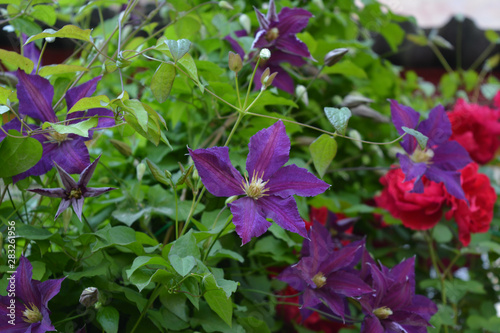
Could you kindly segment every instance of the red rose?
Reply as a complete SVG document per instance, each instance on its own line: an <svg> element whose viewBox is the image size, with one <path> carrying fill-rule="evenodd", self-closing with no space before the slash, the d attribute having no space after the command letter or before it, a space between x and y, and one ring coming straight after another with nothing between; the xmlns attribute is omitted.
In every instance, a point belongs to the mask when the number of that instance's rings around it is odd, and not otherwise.
<svg viewBox="0 0 500 333"><path fill-rule="evenodd" d="M498 121L500 117L500 110L493 110L486 106L482 106L475 104L470 104L459 98L453 110L447 113L451 123L453 133L450 139L458 141L469 153L472 159L478 163L484 164L490 161L494 156L500 145L500 124Z"/></svg>
<svg viewBox="0 0 500 333"><path fill-rule="evenodd" d="M384 208L390 212L393 216L402 220L404 226L416 230L425 230L433 227L438 223L442 216L442 207L445 202L447 193L442 183L431 182L427 178L423 177L424 189L424 193L412 193L408 192L413 188L414 181L404 182L405 175L400 168L396 169L392 169L384 176L379 179L384 188L380 196L376 197L375 200L378 206Z"/></svg>
<svg viewBox="0 0 500 333"><path fill-rule="evenodd" d="M470 233L488 232L493 215L493 208L497 197L495 191L490 184L490 180L486 175L478 173L478 165L475 163L471 163L461 170L461 181L464 192L469 204L464 200L460 200L450 195L446 197L452 209L446 213L446 219L454 218L458 226L459 239L464 246L468 246L470 242Z"/></svg>

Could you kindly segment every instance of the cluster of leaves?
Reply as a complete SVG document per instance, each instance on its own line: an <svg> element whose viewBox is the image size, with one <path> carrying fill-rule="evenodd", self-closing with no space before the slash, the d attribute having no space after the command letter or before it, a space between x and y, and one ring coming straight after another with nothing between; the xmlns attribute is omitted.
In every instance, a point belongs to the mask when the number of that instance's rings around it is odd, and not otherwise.
<svg viewBox="0 0 500 333"><path fill-rule="evenodd" d="M381 188L378 177L395 162L396 146L361 143L365 141L391 143L399 134L389 120L389 97L418 110L429 110L439 103L448 105L460 97L493 97L500 84L493 76L487 76L499 58L491 57L480 71L450 70L436 87L371 51L374 33L382 37L394 52L405 39L437 50L448 45L437 35L406 35L398 23L413 20L396 15L376 1L364 1L361 7L353 0L307 2L303 8L315 15L298 38L308 46L311 57L304 66L282 65L298 87L295 97L271 86L255 92L252 84L255 58L243 58L237 71L228 62L228 53L234 50L225 38L245 29L249 35L238 40L248 52L260 25L252 6L262 9L268 2L184 1L156 1L150 5L134 1L105 1L63 0L49 5L46 1L1 0L4 29L21 42L18 51L0 50L0 60L5 69L0 82L0 110L4 125L20 113L21 96L16 85L16 70L46 78L55 89L51 106L58 119L39 123L39 132L23 129L0 134L1 184L0 229L4 235L14 219L17 259L23 252L33 266L33 279L42 281L65 277L59 293L50 301L50 319L59 332L90 331L120 332L149 331L265 332L285 330L291 324L277 314L276 305L283 302L277 294L286 284L276 279L277 272L298 262L304 238L273 223L268 232L242 246L225 201L207 192L185 146L195 149L230 144L229 157L237 169L244 171L250 137L281 119L291 140L290 162L317 174L333 188L319 196L295 199L302 219L309 220L310 207L327 207L330 211L358 218L353 233L366 238L366 245L373 257L389 268L415 255L416 291L436 301L439 311L431 320L432 332L460 330L466 332L495 331L499 323L493 305L498 302L499 218L494 216L490 233L474 235L468 248L459 246L456 226L448 222L440 223L429 232L410 231L384 209L374 207L373 198ZM83 222L68 209L55 219L60 199L41 197L25 190L35 188L60 188L56 169L17 181L15 176L32 168L43 156L42 144L35 135L88 137L98 118L86 116L76 124L67 123L67 115L103 107L113 113L115 125L95 131L86 145L92 160L101 156L91 183L118 188L98 198L86 198L82 212ZM70 89L102 75L97 92L68 105L63 98ZM72 54L62 64L46 65L47 54L55 41L70 41ZM90 286L99 289L98 302L90 305L79 304L80 293ZM352 303L350 307L351 317L359 317L341 332L359 331L363 312ZM402 127L402 131L415 137L423 150L427 138L412 128ZM330 50L348 48L342 60L331 61ZM43 56L32 59L25 50L35 45ZM299 1L279 1L278 7L298 7ZM7 255L0 256L1 271L8 274ZM495 166L486 166L481 170L493 179ZM493 46L500 40L493 32L486 33ZM3 235L2 255L12 242ZM440 274L429 264L438 257ZM2 294L9 281L0 279ZM296 330L308 331L294 322Z"/></svg>

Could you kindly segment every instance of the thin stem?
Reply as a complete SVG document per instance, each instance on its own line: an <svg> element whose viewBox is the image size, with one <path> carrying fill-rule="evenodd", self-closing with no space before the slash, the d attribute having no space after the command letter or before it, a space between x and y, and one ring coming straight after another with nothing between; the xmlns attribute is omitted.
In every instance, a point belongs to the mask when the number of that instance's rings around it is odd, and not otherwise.
<svg viewBox="0 0 500 333"><path fill-rule="evenodd" d="M258 57L256 63L255 67L248 86L247 92L243 106L243 109L246 109L247 102L249 97L252 85L256 72L257 69L260 61L260 57Z"/></svg>
<svg viewBox="0 0 500 333"><path fill-rule="evenodd" d="M242 106L241 101L239 90L238 78L238 74L236 72L235 74L235 85L237 96L238 101L240 110L242 110Z"/></svg>
<svg viewBox="0 0 500 333"><path fill-rule="evenodd" d="M339 137L347 139L354 141L370 144L377 145L388 145L397 142L403 138L406 134L406 133L393 140L389 142L374 142L357 139L339 134L335 132L331 132L309 125L294 121L277 117L260 114L250 112L246 112L246 114L256 116L268 118L277 120L281 120L284 122L292 123L300 126L309 128L335 137Z"/></svg>
<svg viewBox="0 0 500 333"><path fill-rule="evenodd" d="M179 225L178 218L178 202L177 189L173 182L174 181L170 178L171 185L174 193L175 205L175 238L176 240L179 236L178 223Z"/></svg>
<svg viewBox="0 0 500 333"><path fill-rule="evenodd" d="M142 311L139 318L138 319L135 324L130 333L134 333L141 321L144 316L149 308L153 303L155 300L159 295L159 288L161 285L159 282L156 287L153 291L146 305Z"/></svg>
<svg viewBox="0 0 500 333"><path fill-rule="evenodd" d="M317 309L315 308L310 307L306 307L306 309L314 311L326 317L328 317L336 320L346 322L341 318ZM277 304L286 305L290 305L299 307L303 306L300 304L289 302L283 302L279 301L275 303ZM343 317L346 318L351 322L361 322L361 320L346 316Z"/></svg>
<svg viewBox="0 0 500 333"><path fill-rule="evenodd" d="M224 226L216 236L209 247L204 256L203 261L204 262L206 261L211 250L219 238L227 227L228 227L232 220L232 215L230 215L227 220Z"/></svg>
<svg viewBox="0 0 500 333"><path fill-rule="evenodd" d="M45 51L47 44L48 44L46 40L45 43L44 43L42 48L40 52L40 55L38 60L35 74L37 74L38 76L39 69L43 55Z"/></svg>
<svg viewBox="0 0 500 333"><path fill-rule="evenodd" d="M82 211L82 216L85 224L92 234L93 232L94 234L94 231L87 219L83 213Z"/></svg>
<svg viewBox="0 0 500 333"><path fill-rule="evenodd" d="M11 203L14 209L16 214L17 214L19 218L22 223L26 224L26 223L23 219L15 205L13 200L9 189L7 187L7 192Z"/></svg>
<svg viewBox="0 0 500 333"><path fill-rule="evenodd" d="M244 114L245 112L246 114L260 97L265 90L266 89L261 89L259 92L259 93L249 106L244 110Z"/></svg>
<svg viewBox="0 0 500 333"><path fill-rule="evenodd" d="M492 43L489 44L489 45L474 62L470 67L469 70L476 70L479 65L485 60L494 49L496 44Z"/></svg>
<svg viewBox="0 0 500 333"><path fill-rule="evenodd" d="M318 77L326 65L324 64L323 64L314 76L309 82L307 86L306 87L305 91L301 92L301 94L296 96L293 102L296 103L297 103L302 96L308 91L311 85ZM285 115L288 115L294 106L292 105L291 104L285 113Z"/></svg>
<svg viewBox="0 0 500 333"><path fill-rule="evenodd" d="M244 113L240 113L239 112L238 117L228 137L225 142L224 146L228 146L229 143L239 124L244 116Z"/></svg>
<svg viewBox="0 0 500 333"><path fill-rule="evenodd" d="M438 47L435 46L434 43L431 42L428 44L429 46L435 54L442 65L448 73L453 73L453 70L444 57Z"/></svg>
<svg viewBox="0 0 500 333"><path fill-rule="evenodd" d="M77 318L85 316L88 312L88 307L83 313L70 317L69 317L57 322L58 323L54 323L54 326L57 326L65 322L76 319Z"/></svg>

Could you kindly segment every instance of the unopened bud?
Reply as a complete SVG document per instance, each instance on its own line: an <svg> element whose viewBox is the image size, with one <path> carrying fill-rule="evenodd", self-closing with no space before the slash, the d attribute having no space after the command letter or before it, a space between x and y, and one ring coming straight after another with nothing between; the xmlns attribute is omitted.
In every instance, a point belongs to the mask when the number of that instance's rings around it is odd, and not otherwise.
<svg viewBox="0 0 500 333"><path fill-rule="evenodd" d="M97 303L99 296L99 292L97 288L93 287L89 287L85 289L84 289L80 297L79 302L83 305L88 308L92 306Z"/></svg>
<svg viewBox="0 0 500 333"><path fill-rule="evenodd" d="M277 74L277 72L270 74L270 70L271 69L267 68L266 69L261 76L261 83L262 85L261 90L263 90L269 87L272 83Z"/></svg>
<svg viewBox="0 0 500 333"><path fill-rule="evenodd" d="M166 170L164 170L164 173L167 178L170 179L172 178L172 175L170 171Z"/></svg>
<svg viewBox="0 0 500 333"><path fill-rule="evenodd" d="M299 99L307 106L308 106L308 95L306 87L302 85L297 85L295 91L296 94Z"/></svg>
<svg viewBox="0 0 500 333"><path fill-rule="evenodd" d="M251 21L247 14L241 14L239 17L239 22L244 29L247 33L248 34L250 34L251 30Z"/></svg>
<svg viewBox="0 0 500 333"><path fill-rule="evenodd" d="M225 204L228 205L228 204L233 202L238 199L239 196L235 195L236 196L232 196L226 199Z"/></svg>
<svg viewBox="0 0 500 333"><path fill-rule="evenodd" d="M45 40L47 43L53 43L55 41L56 37L46 37Z"/></svg>
<svg viewBox="0 0 500 333"><path fill-rule="evenodd" d="M234 72L237 73L242 69L243 63L242 65L242 60L239 54L234 53L230 51L229 50L229 54L228 61L229 69Z"/></svg>
<svg viewBox="0 0 500 333"><path fill-rule="evenodd" d="M233 10L234 8L231 4L226 1L220 1L218 5L219 5L219 7L224 9Z"/></svg>
<svg viewBox="0 0 500 333"><path fill-rule="evenodd" d="M324 58L324 62L326 66L332 66L338 62L349 50L346 48L339 48L331 51L326 54Z"/></svg>
<svg viewBox="0 0 500 333"><path fill-rule="evenodd" d="M265 48L263 48L260 52L260 58L264 59L262 60L267 60L271 57L271 53L269 49Z"/></svg>
<svg viewBox="0 0 500 333"><path fill-rule="evenodd" d="M132 154L132 150L130 146L125 143L114 139L110 139L109 141L114 147L119 152L124 156L127 157L131 155Z"/></svg>
<svg viewBox="0 0 500 333"><path fill-rule="evenodd" d="M146 164L145 164L141 162L136 167L136 172L137 178L139 182L143 180L142 179L146 170Z"/></svg>

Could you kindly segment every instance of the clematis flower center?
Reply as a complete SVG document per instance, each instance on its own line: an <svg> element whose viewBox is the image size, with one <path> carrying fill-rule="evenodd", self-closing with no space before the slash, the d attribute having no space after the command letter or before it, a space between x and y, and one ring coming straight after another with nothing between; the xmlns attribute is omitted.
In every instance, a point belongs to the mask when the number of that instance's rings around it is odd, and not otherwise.
<svg viewBox="0 0 500 333"><path fill-rule="evenodd" d="M430 160L434 157L434 152L430 149L426 149L422 150L418 145L417 147L413 153L410 157L410 158L413 162L420 163L426 163L428 164Z"/></svg>
<svg viewBox="0 0 500 333"><path fill-rule="evenodd" d="M376 317L383 320L383 319L387 319L389 316L393 314L392 310L388 307L384 306L385 307L381 307L374 310L373 313Z"/></svg>
<svg viewBox="0 0 500 333"><path fill-rule="evenodd" d="M279 36L279 32L278 28L275 27L271 29L265 34L265 39L269 42L270 42L277 39Z"/></svg>
<svg viewBox="0 0 500 333"><path fill-rule="evenodd" d="M49 134L50 138L49 142L55 142L60 143L64 141L68 140L68 134L61 134L57 132L54 131Z"/></svg>
<svg viewBox="0 0 500 333"><path fill-rule="evenodd" d="M42 321L43 317L40 311L34 304L30 303L26 306L25 312L24 310L23 315L23 320L28 323L34 323Z"/></svg>
<svg viewBox="0 0 500 333"><path fill-rule="evenodd" d="M269 191L265 187L268 181L263 181L264 173L259 177L254 171L250 183L247 177L246 176L243 182L242 187L248 197L250 197L256 200L266 195L265 192Z"/></svg>
<svg viewBox="0 0 500 333"><path fill-rule="evenodd" d="M82 193L80 188L75 188L77 189L72 189L69 194L68 199L74 198L76 199L80 199L82 197Z"/></svg>
<svg viewBox="0 0 500 333"><path fill-rule="evenodd" d="M319 288L323 287L326 283L326 278L322 272L318 272L312 279L317 288Z"/></svg>

